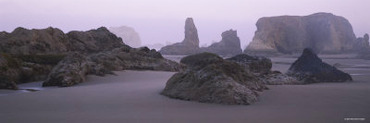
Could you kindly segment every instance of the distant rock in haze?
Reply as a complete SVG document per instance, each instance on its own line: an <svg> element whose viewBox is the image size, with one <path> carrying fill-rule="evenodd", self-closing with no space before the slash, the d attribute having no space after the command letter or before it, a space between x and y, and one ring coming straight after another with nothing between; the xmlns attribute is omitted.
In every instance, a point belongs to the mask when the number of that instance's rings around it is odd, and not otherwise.
<svg viewBox="0 0 370 123"><path fill-rule="evenodd" d="M179 43L177 43L163 47L158 51L161 53L167 55L185 55L194 54L198 52L199 48L199 39L197 31L197 29L192 18L187 18L185 24L185 37L183 41Z"/></svg>
<svg viewBox="0 0 370 123"><path fill-rule="evenodd" d="M187 65L187 70L182 71L173 75L167 82L165 87L161 94L169 97L177 99L195 101L207 103L232 104L239 104L248 105L253 103L257 101L258 93L259 92L267 89L265 85L260 82L257 78L236 63L224 60L220 57L215 54L209 53L202 53L198 54L192 55L183 58L180 63Z"/></svg>
<svg viewBox="0 0 370 123"><path fill-rule="evenodd" d="M343 17L337 16L330 13L317 13L312 15L304 16L289 16L267 17L261 18L256 22L257 30L251 43L249 44L244 52L246 53L255 52L266 52L290 54L291 53L298 53L302 52L304 48L308 47L312 49L315 53L340 53L354 50L354 46L356 38L351 25L348 20Z"/></svg>
<svg viewBox="0 0 370 123"><path fill-rule="evenodd" d="M219 42L214 43L212 44L208 47L201 48L201 51L204 52L208 52L213 53L224 56L231 56L243 53L240 45L240 40L238 36L237 35L237 31L235 30L229 30L227 31L226 31L221 34L222 38L223 39Z"/></svg>
<svg viewBox="0 0 370 123"><path fill-rule="evenodd" d="M132 47L135 47L136 48L141 46L141 39L139 35L134 29L134 28L126 26L122 26L118 27L110 27L109 30L111 32L119 37L121 37L124 43Z"/></svg>
<svg viewBox="0 0 370 123"><path fill-rule="evenodd" d="M362 37L357 38L354 46L355 49L361 52L368 50L370 50L369 41L369 36L367 33Z"/></svg>
<svg viewBox="0 0 370 123"><path fill-rule="evenodd" d="M291 65L287 73L290 76L296 77L297 79L306 83L329 82L339 82L352 81L352 77L348 74L343 72L332 66L322 61L311 49L307 48L305 48L301 56Z"/></svg>

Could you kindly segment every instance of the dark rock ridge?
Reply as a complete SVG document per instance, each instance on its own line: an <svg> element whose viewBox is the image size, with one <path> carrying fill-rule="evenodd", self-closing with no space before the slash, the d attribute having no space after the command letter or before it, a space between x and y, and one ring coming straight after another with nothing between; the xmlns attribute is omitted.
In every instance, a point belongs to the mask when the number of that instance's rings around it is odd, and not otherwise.
<svg viewBox="0 0 370 123"><path fill-rule="evenodd" d="M238 36L237 35L237 31L235 30L229 30L227 31L226 31L221 34L222 38L222 39L220 42L214 43L208 47L206 48L201 48L201 51L204 52L208 52L213 53L224 56L231 56L243 53L240 45L240 40Z"/></svg>
<svg viewBox="0 0 370 123"><path fill-rule="evenodd" d="M126 26L121 26L119 27L110 27L109 30L111 32L121 38L122 38L123 42L128 45L132 47L135 47L136 48L141 46L141 39L139 35L135 30L134 28Z"/></svg>
<svg viewBox="0 0 370 123"><path fill-rule="evenodd" d="M356 42L356 38L351 25L348 20L343 17L337 16L330 13L317 13L312 15L304 16L289 16L267 17L261 18L256 22L257 30L253 39L244 52L246 53L255 52L277 52L286 54L295 53L300 53L303 49L307 47L311 48L314 52L319 53L335 53L350 52L356 49L354 45Z"/></svg>
<svg viewBox="0 0 370 123"><path fill-rule="evenodd" d="M65 34L59 29L50 27L46 29L34 29L30 30L19 27L10 33L4 32L0 34L0 52L14 54L58 54L70 52L75 52L88 53L104 51L113 49L124 45L121 39L111 33L104 27L99 28L95 30L85 31L87 32L79 31L72 31L66 34Z"/></svg>
<svg viewBox="0 0 370 123"><path fill-rule="evenodd" d="M54 68L48 77L46 81L44 81L43 86L57 86L66 87L78 84L84 82L86 74L91 74L100 76L104 76L106 74L112 74L112 71L129 70L145 70L168 71L178 71L184 68L177 63L163 58L160 53L150 49L146 47L138 48L132 48L128 46L122 46L124 47L117 48L110 51L101 52L87 56L76 53L74 53L68 56L60 62Z"/></svg>
<svg viewBox="0 0 370 123"><path fill-rule="evenodd" d="M231 61L237 63L243 67L246 71L249 71L253 73L259 80L265 84L273 85L290 84L303 84L295 78L282 73L279 71L273 71L271 70L272 66L272 63L270 59L262 56L250 56L246 54L240 54L233 57L227 59L225 60Z"/></svg>
<svg viewBox="0 0 370 123"><path fill-rule="evenodd" d="M211 53L202 53L198 54L192 55L183 58L180 62L187 65L187 69L178 73L174 75L167 81L165 89L160 94L173 98L210 103L231 104L242 104L247 105L256 102L258 96L258 92L262 91L266 88L255 76L244 69L238 64L234 62L227 61L216 55Z"/></svg>
<svg viewBox="0 0 370 123"><path fill-rule="evenodd" d="M187 18L185 24L185 37L183 41L179 43L177 43L163 47L158 51L162 54L171 55L187 55L197 53L199 49L199 39L197 31L197 29L192 18Z"/></svg>
<svg viewBox="0 0 370 123"><path fill-rule="evenodd" d="M327 82L339 82L352 81L352 77L348 74L343 72L332 66L322 61L311 49L307 48L305 48L301 56L292 64L287 73L289 75L297 78L298 80L303 81L306 83Z"/></svg>
<svg viewBox="0 0 370 123"><path fill-rule="evenodd" d="M145 47L141 48L132 48L124 44L121 39L111 33L104 27L94 30L84 32L80 31L71 31L65 35L60 29L50 27L46 29L35 29L29 30L22 28L16 28L12 33L0 32L0 89L17 89L16 84L25 82L46 80L43 86L71 86L83 82L86 74L90 74L103 75L109 73L113 70L152 70L177 71L183 67L176 63L163 58L161 54L155 50L151 50Z"/></svg>

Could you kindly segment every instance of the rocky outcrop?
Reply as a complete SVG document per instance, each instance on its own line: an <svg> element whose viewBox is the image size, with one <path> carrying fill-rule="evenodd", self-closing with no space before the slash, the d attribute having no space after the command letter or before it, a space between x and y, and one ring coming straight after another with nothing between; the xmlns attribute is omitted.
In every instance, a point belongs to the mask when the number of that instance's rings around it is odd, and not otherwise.
<svg viewBox="0 0 370 123"><path fill-rule="evenodd" d="M257 30L253 39L244 52L246 53L255 52L277 52L286 54L295 53L300 53L303 49L307 47L311 48L314 52L319 53L338 53L352 51L354 48L354 43L356 39L351 25L348 20L342 17L338 16L328 13L317 13L307 16L289 16L267 17L262 18L257 21Z"/></svg>
<svg viewBox="0 0 370 123"><path fill-rule="evenodd" d="M163 47L158 51L162 54L171 55L185 55L194 54L199 52L199 39L197 31L197 28L196 28L192 18L187 18L185 24L185 38L182 42L178 43L177 43Z"/></svg>
<svg viewBox="0 0 370 123"><path fill-rule="evenodd" d="M221 34L222 38L223 39L219 42L213 44L208 47L204 48L201 49L202 52L208 52L213 53L224 56L231 56L243 53L240 45L240 40L238 36L237 35L237 31L235 30L229 30L227 31L226 31Z"/></svg>
<svg viewBox="0 0 370 123"><path fill-rule="evenodd" d="M272 63L270 59L262 56L250 56L246 54L240 54L233 57L227 59L225 60L231 61L237 63L243 67L246 71L249 71L253 73L262 83L270 85L274 85L291 84L303 84L295 78L282 73L279 71L273 71L271 70L272 66Z"/></svg>
<svg viewBox="0 0 370 123"><path fill-rule="evenodd" d="M362 37L357 38L354 45L354 49L360 52L365 52L363 51L367 52L365 51L370 50L369 41L369 36L367 33Z"/></svg>
<svg viewBox="0 0 370 123"><path fill-rule="evenodd" d="M240 54L233 57L226 59L227 60L235 62L239 64L248 70L254 73L261 73L263 74L271 72L272 64L271 60L265 57L259 56L250 56L246 54Z"/></svg>
<svg viewBox="0 0 370 123"><path fill-rule="evenodd" d="M135 47L136 48L141 46L141 39L139 35L135 30L134 28L126 26L121 26L119 27L110 27L109 30L111 32L121 38L122 38L123 42L128 45L132 47Z"/></svg>
<svg viewBox="0 0 370 123"><path fill-rule="evenodd" d="M339 82L352 81L352 77L348 74L343 72L332 66L322 61L311 49L307 48L305 48L301 56L292 64L287 73L287 75L289 75L297 78L298 80L303 81L306 83L328 82Z"/></svg>
<svg viewBox="0 0 370 123"><path fill-rule="evenodd" d="M187 69L178 73L174 75L167 81L165 89L161 93L161 94L169 97L178 99L196 101L208 103L233 104L242 104L247 105L256 102L258 96L258 92L262 91L267 88L254 76L250 73L244 69L237 63L231 62L224 60L220 57L214 54L208 53L201 53L199 54L192 55L185 57L180 62L187 65Z"/></svg>
<svg viewBox="0 0 370 123"><path fill-rule="evenodd" d="M117 37L111 33L104 27L99 28L95 30L85 31L87 32L78 31L74 31L64 34L60 29L50 27L46 29L34 29L30 30L19 27L10 33L3 32L0 36L0 52L12 54L61 54L69 52L75 52L88 53L104 51L113 49L124 45L121 39Z"/></svg>
<svg viewBox="0 0 370 123"><path fill-rule="evenodd" d="M19 62L16 61L8 56L7 56L4 54L0 54L0 89L18 89L16 82L20 75L21 74L19 66Z"/></svg>
<svg viewBox="0 0 370 123"><path fill-rule="evenodd" d="M44 81L43 86L58 86L65 87L75 85L84 82L86 74L92 74L102 76L113 73L112 71L129 70L145 70L168 71L178 71L184 68L177 63L163 58L162 55L154 50L151 50L146 47L138 48L132 48L128 46L124 46L119 48L114 49L111 51L100 52L95 54L85 55L74 53L65 58L54 67L52 72L49 74L48 79Z"/></svg>

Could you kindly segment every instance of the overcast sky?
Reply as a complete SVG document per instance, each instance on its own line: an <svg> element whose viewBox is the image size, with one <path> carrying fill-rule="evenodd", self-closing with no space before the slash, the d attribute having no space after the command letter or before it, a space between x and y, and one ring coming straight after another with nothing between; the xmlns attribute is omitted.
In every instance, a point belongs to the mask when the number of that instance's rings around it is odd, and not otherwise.
<svg viewBox="0 0 370 123"><path fill-rule="evenodd" d="M179 42L183 40L184 36L184 25L186 17L193 17L199 34L201 45L209 44L213 41L217 41L221 40L221 33L229 29L234 29L238 30L238 34L241 39L242 49L251 41L256 29L255 24L259 17L286 15L307 15L319 12L327 12L347 18L351 23L354 29L356 36L363 36L364 33L370 32L370 0L0 0L0 31L12 32L16 27L35 28L45 28L50 26L59 28L66 32L73 30L87 30L104 26L108 27L125 25L135 28L140 35L144 45L148 44L172 42Z"/></svg>

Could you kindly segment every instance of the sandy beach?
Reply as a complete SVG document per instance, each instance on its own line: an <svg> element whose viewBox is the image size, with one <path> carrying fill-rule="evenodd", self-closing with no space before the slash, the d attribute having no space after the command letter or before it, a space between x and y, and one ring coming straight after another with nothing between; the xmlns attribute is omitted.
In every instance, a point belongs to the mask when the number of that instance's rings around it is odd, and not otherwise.
<svg viewBox="0 0 370 123"><path fill-rule="evenodd" d="M191 122L204 123L229 122L250 123L335 123L370 122L370 74L369 61L358 59L323 59L330 64L337 63L341 65L340 69L351 74L354 80L353 82L338 83L323 83L304 85L285 85L267 86L271 89L265 91L261 94L257 103L250 105L231 105L209 104L171 99L159 94L164 87L166 82L175 72L135 71L126 71L114 72L118 75L107 75L106 77L88 76L86 82L73 87L50 89L35 92L23 93L16 93L0 96L0 118L2 123L63 123L67 122L90 123L99 123L103 122L107 123L128 122L187 123ZM275 63L272 69L284 71L288 69L289 63L294 61L294 58L271 58ZM345 118L364 118L364 120L358 121L346 121ZM4 94L6 92L2 91L0 93Z"/></svg>

